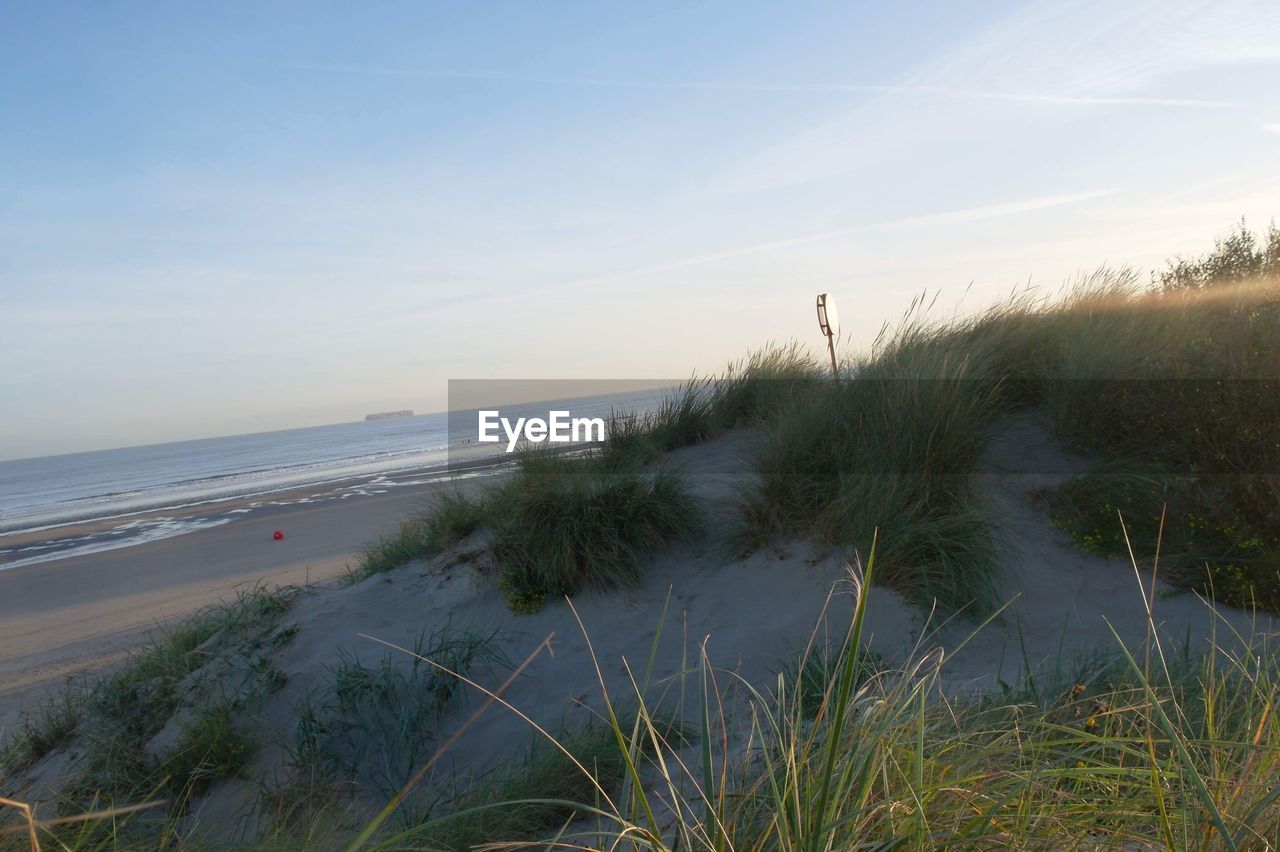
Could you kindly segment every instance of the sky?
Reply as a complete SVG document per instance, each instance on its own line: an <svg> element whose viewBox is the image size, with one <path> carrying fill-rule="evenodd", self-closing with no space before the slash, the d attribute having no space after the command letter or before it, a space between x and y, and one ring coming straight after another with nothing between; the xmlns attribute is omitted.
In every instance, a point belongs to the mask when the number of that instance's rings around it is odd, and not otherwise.
<svg viewBox="0 0 1280 852"><path fill-rule="evenodd" d="M1280 213L1280 2L1253 2L666 2L231 2L223 3L7 2L0 24L0 459L354 420L377 409L443 410L448 379L676 379L713 370L769 342L796 339L819 348L813 296L830 291L840 307L844 346L858 350L924 292L945 312L975 310L1026 286L1051 290L1103 264L1158 270L1171 255L1200 253L1243 216L1258 229Z"/></svg>

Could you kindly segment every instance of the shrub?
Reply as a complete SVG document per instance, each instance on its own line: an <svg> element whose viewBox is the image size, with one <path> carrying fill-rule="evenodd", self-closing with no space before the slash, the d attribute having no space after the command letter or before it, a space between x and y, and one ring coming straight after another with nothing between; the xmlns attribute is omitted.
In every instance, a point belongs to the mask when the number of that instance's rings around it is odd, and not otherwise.
<svg viewBox="0 0 1280 852"><path fill-rule="evenodd" d="M1237 284L1259 277L1280 275L1280 230L1272 222L1261 245L1242 219L1235 230L1216 240L1214 251L1196 259L1176 258L1159 277L1160 286L1165 290L1202 289L1229 284Z"/></svg>

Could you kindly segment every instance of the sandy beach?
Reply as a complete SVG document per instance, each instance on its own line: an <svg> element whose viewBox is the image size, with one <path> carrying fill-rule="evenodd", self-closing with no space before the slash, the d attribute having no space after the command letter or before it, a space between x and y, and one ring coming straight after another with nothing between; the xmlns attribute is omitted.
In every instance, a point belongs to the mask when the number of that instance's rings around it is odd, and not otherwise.
<svg viewBox="0 0 1280 852"><path fill-rule="evenodd" d="M24 708L40 700L51 688L99 670L124 658L151 630L258 584L322 584L344 574L363 546L428 502L434 492L455 486L446 480L319 502L301 502L322 489L298 489L274 496L280 505L264 505L227 524L130 547L0 570L0 730L14 724ZM42 535L68 537L105 528L101 521L5 538L6 544L29 543ZM229 512L253 502L246 498L177 511L161 510L150 514ZM272 540L276 529L286 532L283 541Z"/></svg>

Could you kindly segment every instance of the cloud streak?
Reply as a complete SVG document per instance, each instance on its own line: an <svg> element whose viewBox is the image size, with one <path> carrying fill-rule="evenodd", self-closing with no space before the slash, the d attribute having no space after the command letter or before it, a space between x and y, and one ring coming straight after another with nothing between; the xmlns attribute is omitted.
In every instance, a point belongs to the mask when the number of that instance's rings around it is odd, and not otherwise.
<svg viewBox="0 0 1280 852"><path fill-rule="evenodd" d="M858 83L769 83L636 80L562 76L525 75L502 72L462 70L436 70L337 64L296 64L289 67L299 70L445 81L496 82L535 85L632 90L781 94L878 94L1071 106L1133 106L1219 110L1241 108L1242 104L1232 101L1162 97L1044 94L934 85L909 85Z"/></svg>
<svg viewBox="0 0 1280 852"><path fill-rule="evenodd" d="M906 217L827 230L735 247L716 252L692 256L635 269L582 278L545 288L541 292L566 290L640 276L653 275L695 267L726 260L768 253L875 230L923 227L978 221L1081 203L1113 194L1118 190L1112 188L1041 197Z"/></svg>

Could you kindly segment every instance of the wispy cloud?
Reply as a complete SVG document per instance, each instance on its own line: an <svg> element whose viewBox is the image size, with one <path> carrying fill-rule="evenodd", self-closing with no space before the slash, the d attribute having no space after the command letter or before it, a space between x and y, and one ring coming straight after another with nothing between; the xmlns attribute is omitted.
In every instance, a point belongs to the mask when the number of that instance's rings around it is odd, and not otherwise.
<svg viewBox="0 0 1280 852"><path fill-rule="evenodd" d="M138 306L125 308L113 308L102 306L83 306L62 305L55 307L10 308L4 311L0 328L9 326L13 329L25 328L98 328L122 326L132 326L183 321L214 321L220 318L216 312L179 306L168 308L147 308Z"/></svg>
<svg viewBox="0 0 1280 852"><path fill-rule="evenodd" d="M814 232L745 245L710 253L691 256L640 268L614 272L566 282L548 289L555 290L570 289L613 281L654 275L739 258L784 250L879 229L915 228L978 221L1081 203L1113 194L1118 190L1111 188L1041 197L918 215Z"/></svg>
<svg viewBox="0 0 1280 852"><path fill-rule="evenodd" d="M1043 98L1059 95L1111 98L1148 97L1157 89L1188 84L1187 72L1210 67L1268 64L1280 61L1280 7L1272 0L1137 0L1119 5L1112 0L1081 0L1070 4L1047 1L1029 4L980 31L905 82L914 85L962 85L981 90L1001 90L1008 84ZM1154 101L1169 93L1161 91Z"/></svg>
<svg viewBox="0 0 1280 852"><path fill-rule="evenodd" d="M514 74L505 72L461 70L436 70L374 66L319 64L299 64L290 66L301 70L447 81L484 81L536 85L633 90L656 90L718 92L752 92L766 94L876 94L1074 106L1141 106L1204 109L1234 109L1243 105L1232 101L1183 98L1018 92L934 85L904 85L869 83L812 82L790 83L670 81Z"/></svg>
<svg viewBox="0 0 1280 852"><path fill-rule="evenodd" d="M1280 135L1280 121L1275 123L1266 123L1262 125L1262 129L1267 132L1278 135Z"/></svg>
<svg viewBox="0 0 1280 852"><path fill-rule="evenodd" d="M1261 105L1257 86L1205 88L1211 68L1280 62L1280 5L1271 0L1140 0L1120 5L1111 0L1084 0L1068 4L1043 0L1023 5L1009 15L962 35L945 51L876 89L884 94L822 113L790 130L780 126L773 140L728 161L700 187L700 194L711 196L783 191L808 184L829 183L902 160L908 151L923 164L953 157L965 144L955 137L974 136L979 123L991 126L1003 121L1006 131L1041 144L1054 144L1045 112L1053 111L1070 120L1142 120L1140 111L1158 108L1192 118L1201 110L1233 110ZM949 94L949 100L924 101L925 94ZM1006 109L973 110L979 101ZM1097 123L1091 133L1117 131ZM1018 113L1024 108L1038 112L1028 120Z"/></svg>

